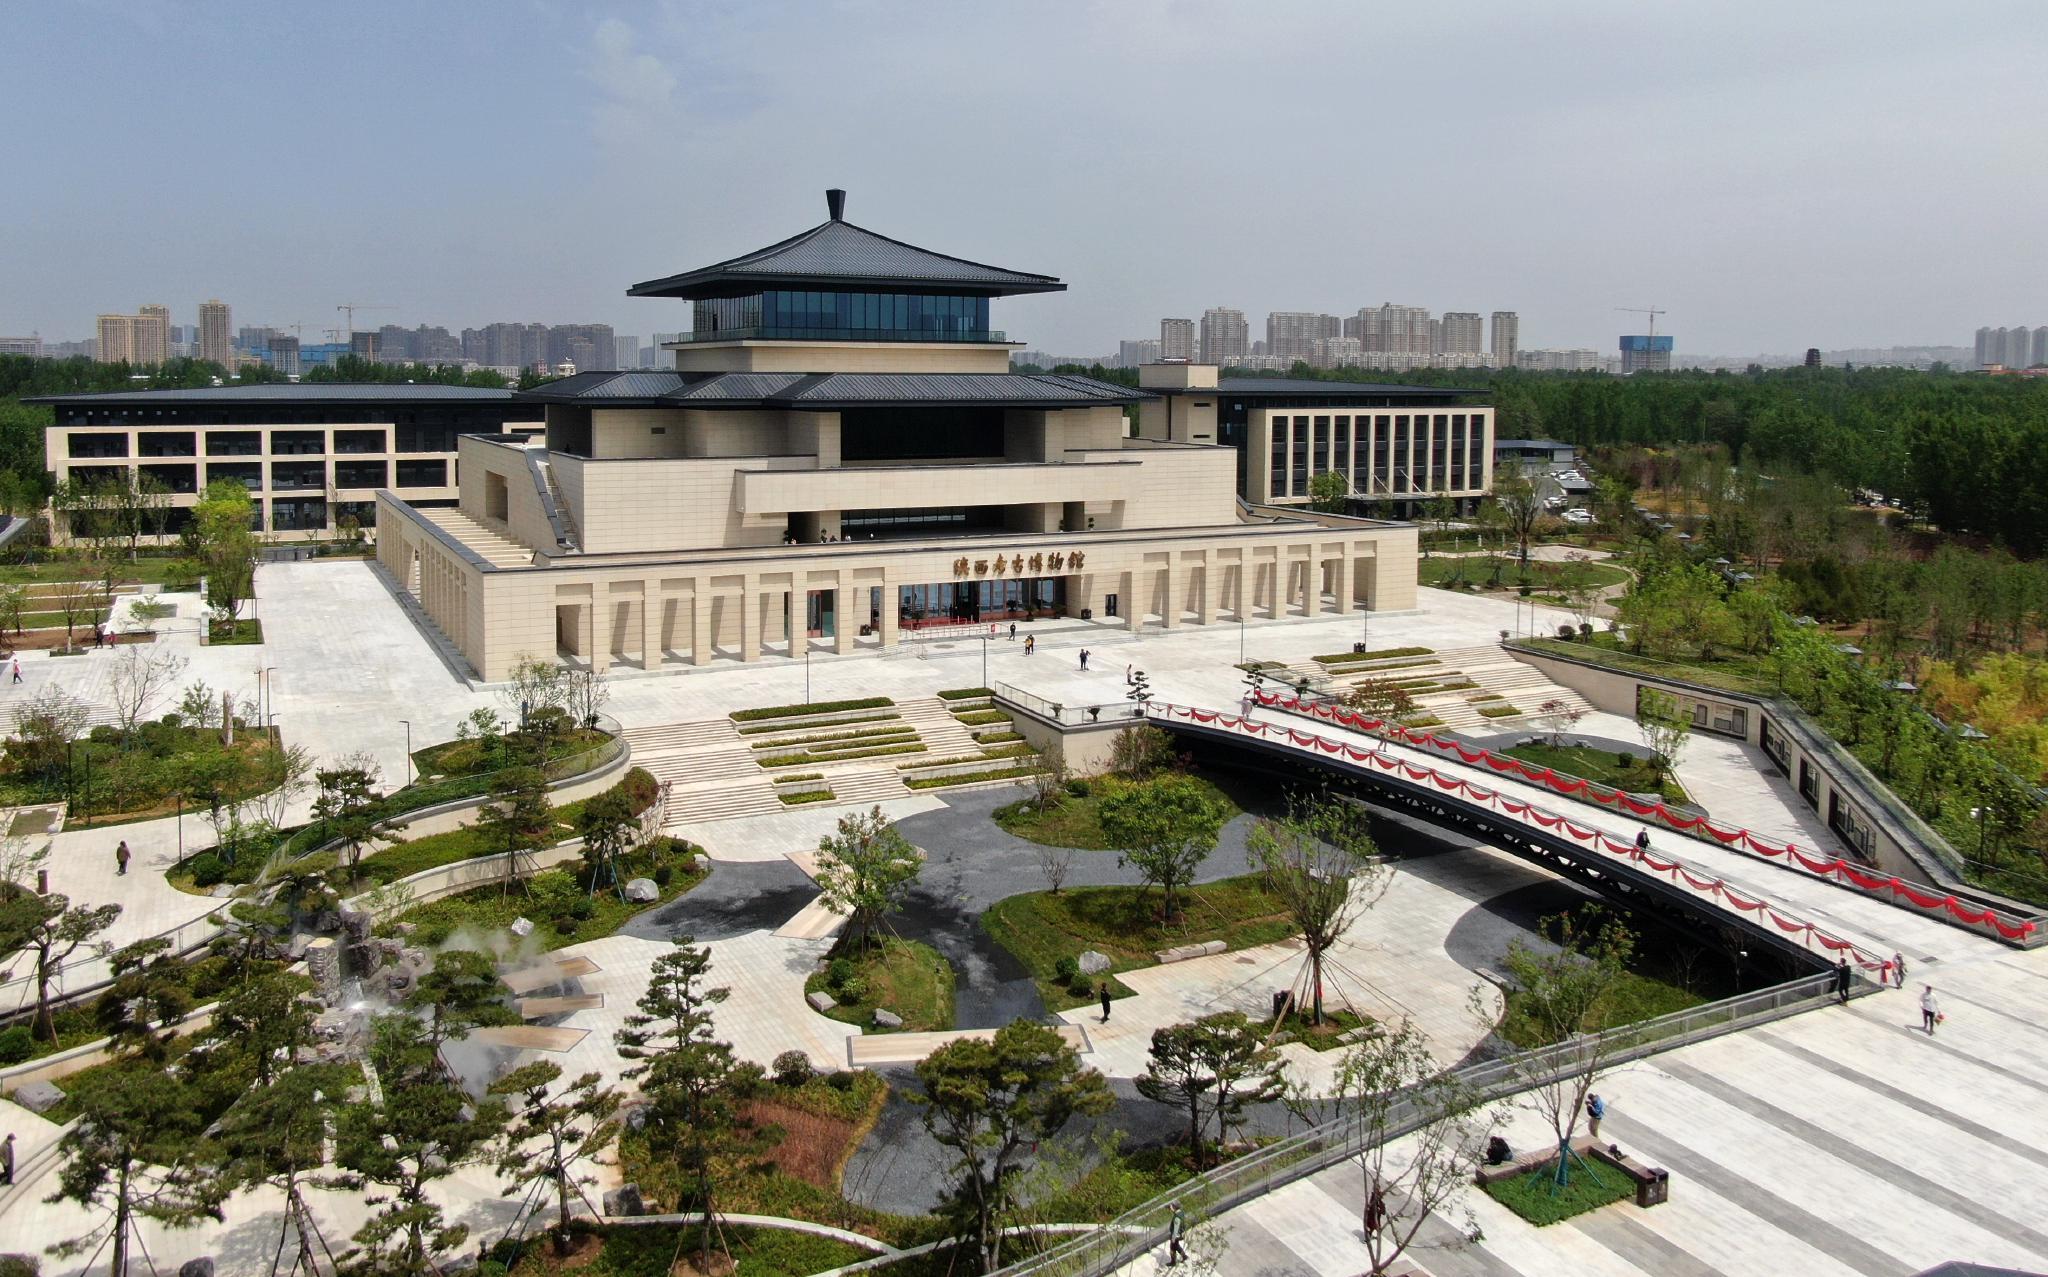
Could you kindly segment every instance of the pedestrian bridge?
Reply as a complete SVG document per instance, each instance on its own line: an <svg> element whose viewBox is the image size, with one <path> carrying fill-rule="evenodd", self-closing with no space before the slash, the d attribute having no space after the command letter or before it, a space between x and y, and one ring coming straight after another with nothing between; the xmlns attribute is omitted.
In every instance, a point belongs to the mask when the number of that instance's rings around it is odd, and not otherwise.
<svg viewBox="0 0 2048 1277"><path fill-rule="evenodd" d="M1696 931L1705 926L1733 947L1775 954L1791 971L1812 970L1845 957L1870 980L1886 981L1895 953L1912 963L2043 942L2043 923L1814 851L1772 842L1748 831L1363 715L1340 707L1262 691L1234 712L1157 702L1146 705L1146 716L1202 756L1279 775L1331 781L1374 803L1534 861L1616 900ZM1638 847L1637 835L1652 828L1652 846Z"/></svg>

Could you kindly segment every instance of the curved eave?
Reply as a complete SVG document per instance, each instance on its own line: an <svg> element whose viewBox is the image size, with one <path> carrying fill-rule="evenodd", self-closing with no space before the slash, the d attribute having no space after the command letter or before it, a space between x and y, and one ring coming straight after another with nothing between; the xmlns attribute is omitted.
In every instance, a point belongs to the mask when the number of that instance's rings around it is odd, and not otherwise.
<svg viewBox="0 0 2048 1277"><path fill-rule="evenodd" d="M960 295L993 297L1065 291L1068 286L1054 278L997 284L912 277L835 275L829 276L770 273L694 272L636 284L627 290L628 297L671 297L690 300L746 295L770 289L835 292L868 290L933 295Z"/></svg>

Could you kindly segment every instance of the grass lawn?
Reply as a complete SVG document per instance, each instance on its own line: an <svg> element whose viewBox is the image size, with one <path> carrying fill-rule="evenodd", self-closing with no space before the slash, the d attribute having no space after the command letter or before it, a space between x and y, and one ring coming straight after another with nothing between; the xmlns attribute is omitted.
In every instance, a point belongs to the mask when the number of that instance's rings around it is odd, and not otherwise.
<svg viewBox="0 0 2048 1277"><path fill-rule="evenodd" d="M1045 845L1100 851L1114 849L1101 830L1098 807L1104 794L1122 781L1102 780L1086 783L1087 793L1076 795L1072 791L1041 813L1034 798L1000 808L993 814L997 824L1012 835ZM1213 780L1198 773L1189 773L1227 807L1226 821L1242 812L1240 804Z"/></svg>
<svg viewBox="0 0 2048 1277"><path fill-rule="evenodd" d="M1537 1226L1549 1225L1633 1196L1635 1186L1616 1168L1593 1165L1591 1170L1574 1163L1570 1169L1569 1182L1560 1190L1554 1183L1554 1166L1540 1168L1523 1175L1486 1185L1483 1191L1519 1216Z"/></svg>
<svg viewBox="0 0 2048 1277"><path fill-rule="evenodd" d="M1689 796L1674 778L1667 776L1658 781L1647 761L1633 756L1625 764L1617 756L1617 752L1582 746L1553 747L1547 744L1518 745L1496 752L1542 767L1633 793L1659 792L1667 803L1689 803Z"/></svg>
<svg viewBox="0 0 2048 1277"><path fill-rule="evenodd" d="M412 754L416 772L423 780L439 777L460 777L489 774L505 768L538 765L537 742L515 729L500 736L497 749L487 748L483 741L458 739L424 747ZM550 757L558 761L596 749L610 739L609 734L599 730L578 728L549 742Z"/></svg>
<svg viewBox="0 0 2048 1277"><path fill-rule="evenodd" d="M1183 1141L1165 1145L1120 1151L1096 1164L1069 1187L1037 1206L1033 1213L1064 1222L1105 1222L1188 1180L1194 1173L1188 1165L1188 1151ZM1205 1150L1213 1157L1214 1149L1205 1139Z"/></svg>
<svg viewBox="0 0 2048 1277"><path fill-rule="evenodd" d="M588 894L580 861L572 862L508 886L495 884L415 906L391 921L416 924L415 943L434 948L462 927L489 932L506 928L522 916L536 922L536 937L551 949L610 936L635 915L673 900L699 884L707 874L678 855L667 861L670 876L666 884L655 878L661 894L656 902L626 902L615 888ZM643 857L628 857L619 867L622 880L653 875L656 869Z"/></svg>
<svg viewBox="0 0 2048 1277"><path fill-rule="evenodd" d="M1500 556L1434 556L1418 563L1418 585L1456 588L1460 585L1492 589L1498 567L1499 588L1514 588L1527 584L1537 589L1556 590L1561 588L1572 565L1531 559L1526 578L1516 556L1511 554ZM1622 584L1632 579L1626 570L1607 562L1589 562L1579 567L1587 584L1600 587Z"/></svg>
<svg viewBox="0 0 2048 1277"><path fill-rule="evenodd" d="M840 1003L825 1014L830 1018L881 1032L916 1032L953 1028L955 975L949 963L936 950L922 943L889 936L860 956L845 955L843 960L851 964L853 982L834 984L831 970L814 974L806 980L805 993L824 989ZM899 1015L904 1022L900 1030L873 1029L873 1013L879 1007Z"/></svg>
<svg viewBox="0 0 2048 1277"><path fill-rule="evenodd" d="M519 1277L550 1277L571 1272L599 1277L668 1277L676 1260L693 1255L700 1241L698 1225L615 1225L590 1232L585 1224L568 1259L558 1259L543 1236L530 1240L511 1272ZM746 1277L803 1277L874 1257L872 1252L835 1239L783 1229L727 1225L721 1233Z"/></svg>
<svg viewBox="0 0 2048 1277"><path fill-rule="evenodd" d="M212 646L235 645L257 645L263 642L261 620L253 618L243 618L231 623L210 623L207 642Z"/></svg>
<svg viewBox="0 0 2048 1277"><path fill-rule="evenodd" d="M1731 996L1741 991L1729 958L1661 925L1646 924L1635 915L1620 911L1619 919L1635 938L1627 971L1597 1010L1602 1022L1611 1027L1640 1022ZM1499 1033L1517 1046L1534 1047L1548 1044L1523 1013L1520 993L1510 993ZM1602 905L1602 914L1617 915L1614 906Z"/></svg>
<svg viewBox="0 0 2048 1277"><path fill-rule="evenodd" d="M1517 641L1536 651L1547 652L1621 670L1733 690L1757 693L1770 691L1777 682L1765 658L1741 653L1719 653L1712 661L1675 655L1666 660L1635 654L1619 646L1613 633L1597 632L1590 642L1567 642L1550 638L1523 639Z"/></svg>
<svg viewBox="0 0 2048 1277"><path fill-rule="evenodd" d="M33 773L12 759L0 773L0 805L19 805L67 799L72 824L106 824L168 816L178 809L177 793L195 766L232 751L248 770L227 773L225 779L236 797L250 797L263 788L254 766L275 733L238 728L233 747L223 745L217 728L168 727L159 722L144 721L128 744L112 739L113 729L94 729L101 737L82 736L56 764L54 773ZM189 800L185 805L188 817L198 810ZM63 774L68 766L70 777L68 793Z"/></svg>
<svg viewBox="0 0 2048 1277"><path fill-rule="evenodd" d="M983 915L982 922L993 938L1022 962L1033 975L1050 1010L1064 1010L1093 1000L1096 977L1087 979L1088 991L1077 995L1056 974L1057 963L1092 948L1111 958L1110 974L1154 965L1156 951L1181 945L1222 939L1233 950L1284 940L1296 932L1277 899L1263 889L1256 874L1196 886L1185 893L1182 921L1168 928L1157 919L1162 897L1158 890L1127 886L1091 887L1020 894L999 902ZM1108 981L1113 995L1129 992L1113 979Z"/></svg>

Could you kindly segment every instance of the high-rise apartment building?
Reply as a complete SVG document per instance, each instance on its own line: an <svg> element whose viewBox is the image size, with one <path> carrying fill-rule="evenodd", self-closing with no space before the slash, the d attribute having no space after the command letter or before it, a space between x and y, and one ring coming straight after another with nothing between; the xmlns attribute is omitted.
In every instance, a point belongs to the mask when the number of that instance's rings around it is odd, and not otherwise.
<svg viewBox="0 0 2048 1277"><path fill-rule="evenodd" d="M1266 353L1280 358L1308 360L1314 358L1316 342L1342 336L1342 322L1335 316L1312 312L1270 312L1266 324Z"/></svg>
<svg viewBox="0 0 2048 1277"><path fill-rule="evenodd" d="M636 336L622 335L614 337L615 359L613 367L619 369L633 369L641 366L640 351L640 338Z"/></svg>
<svg viewBox="0 0 2048 1277"><path fill-rule="evenodd" d="M567 362L575 364L579 371L617 367L615 334L609 324L564 324L548 328L548 346L545 357L551 365Z"/></svg>
<svg viewBox="0 0 2048 1277"><path fill-rule="evenodd" d="M244 326L238 330L234 343L236 349L245 353L261 355L267 351L270 339L278 334L279 330L270 327Z"/></svg>
<svg viewBox="0 0 2048 1277"><path fill-rule="evenodd" d="M273 335L267 342L267 361L279 372L288 376L298 376L301 370L300 339L293 335Z"/></svg>
<svg viewBox="0 0 2048 1277"><path fill-rule="evenodd" d="M0 355L18 355L32 357L42 357L44 353L44 345L38 333L25 337L8 337L0 336Z"/></svg>
<svg viewBox="0 0 2048 1277"><path fill-rule="evenodd" d="M1195 320L1181 318L1167 318L1160 321L1160 358L1168 360L1193 360L1199 357Z"/></svg>
<svg viewBox="0 0 2048 1277"><path fill-rule="evenodd" d="M136 316L123 314L100 314L96 322L96 361L102 363L134 362Z"/></svg>
<svg viewBox="0 0 2048 1277"><path fill-rule="evenodd" d="M1430 330L1431 319L1427 308L1386 303L1379 307L1363 309L1357 313L1355 326L1365 352L1427 357L1432 353Z"/></svg>
<svg viewBox="0 0 2048 1277"><path fill-rule="evenodd" d="M171 319L169 307L159 304L145 304L139 308L135 333L136 362L160 364L169 358Z"/></svg>
<svg viewBox="0 0 2048 1277"><path fill-rule="evenodd" d="M1204 312L1200 325L1200 356L1206 362L1225 365L1242 360L1249 352L1249 327L1243 311L1229 308L1212 308Z"/></svg>
<svg viewBox="0 0 2048 1277"><path fill-rule="evenodd" d="M230 334L230 304L218 299L209 299L198 306L199 318L197 343L199 359L233 367L233 349Z"/></svg>
<svg viewBox="0 0 2048 1277"><path fill-rule="evenodd" d="M1622 335L1619 340L1621 359L1620 371L1624 376L1639 372L1664 372L1670 370L1674 339L1668 335Z"/></svg>
<svg viewBox="0 0 2048 1277"><path fill-rule="evenodd" d="M1518 313L1510 311L1494 311L1491 316L1490 352L1493 365L1498 368L1512 368L1516 366L1519 348L1518 335Z"/></svg>
<svg viewBox="0 0 2048 1277"><path fill-rule="evenodd" d="M1466 355L1478 355L1483 351L1484 325L1481 315L1475 312L1446 312L1441 318L1441 340L1435 353Z"/></svg>
<svg viewBox="0 0 2048 1277"><path fill-rule="evenodd" d="M1148 363L1158 362L1161 357L1161 344L1157 339L1120 340L1118 352L1118 366L1125 368L1136 368Z"/></svg>

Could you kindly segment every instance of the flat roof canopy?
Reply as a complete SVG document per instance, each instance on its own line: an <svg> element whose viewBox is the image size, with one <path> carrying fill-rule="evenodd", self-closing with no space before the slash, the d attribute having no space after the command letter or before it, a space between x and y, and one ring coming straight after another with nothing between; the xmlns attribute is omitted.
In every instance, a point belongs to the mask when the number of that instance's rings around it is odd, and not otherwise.
<svg viewBox="0 0 2048 1277"><path fill-rule="evenodd" d="M1153 397L1150 393L1082 376L1002 373L729 373L685 374L670 371L590 372L540 386L521 395L522 400L596 407L658 406L718 408L775 407L803 410L826 410L843 407L948 406L1064 408L1137 403Z"/></svg>

